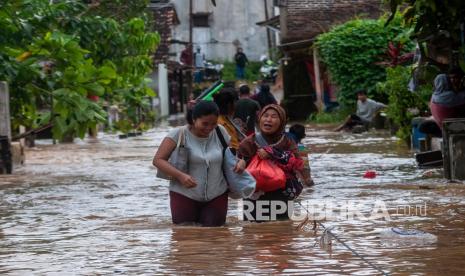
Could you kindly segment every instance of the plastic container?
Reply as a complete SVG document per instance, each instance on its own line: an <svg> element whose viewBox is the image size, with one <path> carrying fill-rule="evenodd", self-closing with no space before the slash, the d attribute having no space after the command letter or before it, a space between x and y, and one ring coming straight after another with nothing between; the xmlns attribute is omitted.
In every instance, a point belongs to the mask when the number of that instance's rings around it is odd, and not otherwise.
<svg viewBox="0 0 465 276"><path fill-rule="evenodd" d="M419 151L420 151L421 147L420 139L426 139L426 134L420 131L419 128L420 124L425 121L425 118L421 117L415 117L417 118L413 118L411 123L412 125L412 130L411 137L412 137L411 141L411 145L412 149Z"/></svg>
<svg viewBox="0 0 465 276"><path fill-rule="evenodd" d="M420 230L414 229L406 229L394 227L385 229L380 232L380 238L383 243L388 245L395 246L403 245L408 246L425 246L435 244L437 241L437 237L434 235Z"/></svg>

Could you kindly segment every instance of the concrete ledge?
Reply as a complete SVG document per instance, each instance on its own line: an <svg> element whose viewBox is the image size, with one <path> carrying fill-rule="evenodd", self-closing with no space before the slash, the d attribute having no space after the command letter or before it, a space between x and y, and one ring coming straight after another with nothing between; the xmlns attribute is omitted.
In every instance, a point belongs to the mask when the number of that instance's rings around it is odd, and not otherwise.
<svg viewBox="0 0 465 276"><path fill-rule="evenodd" d="M10 148L12 156L12 158L13 170L15 169L13 168L24 164L25 160L25 153L24 148L21 144L20 142L11 142L11 146Z"/></svg>

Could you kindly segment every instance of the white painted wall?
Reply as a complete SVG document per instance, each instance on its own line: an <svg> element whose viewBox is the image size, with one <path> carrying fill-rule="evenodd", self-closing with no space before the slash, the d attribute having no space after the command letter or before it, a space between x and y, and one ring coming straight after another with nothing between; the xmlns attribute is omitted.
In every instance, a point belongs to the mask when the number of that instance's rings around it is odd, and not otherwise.
<svg viewBox="0 0 465 276"><path fill-rule="evenodd" d="M169 114L169 100L168 79L168 72L165 64L159 64L158 67L158 96L160 100L160 114L162 117L170 115Z"/></svg>
<svg viewBox="0 0 465 276"><path fill-rule="evenodd" d="M193 0L194 5L193 8L194 12L211 12L209 28L194 28L193 35L194 49L199 45L207 60L232 60L236 50L236 44L240 45L250 60L259 60L260 56L268 53L267 36L265 27L256 26L257 22L265 20L264 0L216 0L216 8L212 5L210 0ZM174 27L172 37L174 39L185 41L189 40L189 0L173 0L181 24ZM184 46L175 44L171 46L171 52L176 52L178 61L180 52L184 49ZM272 0L268 0L269 17L273 16Z"/></svg>

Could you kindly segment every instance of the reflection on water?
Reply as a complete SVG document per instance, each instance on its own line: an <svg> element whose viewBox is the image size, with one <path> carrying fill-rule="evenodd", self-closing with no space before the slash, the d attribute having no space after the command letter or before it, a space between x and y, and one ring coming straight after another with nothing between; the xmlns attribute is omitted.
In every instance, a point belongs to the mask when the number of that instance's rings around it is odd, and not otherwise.
<svg viewBox="0 0 465 276"><path fill-rule="evenodd" d="M17 170L13 176L0 176L0 275L46 274L84 274L89 275L112 274L212 274L275 273L325 275L334 274L375 275L379 273L353 254L344 246L333 240L331 250L320 246L319 242L323 231L321 227L313 230L311 226L298 229L299 222L249 223L238 220L238 202L231 199L227 226L218 228L183 227L171 225L166 182L155 178L155 171L150 164L153 153L170 128L160 127L142 136L123 140L111 135L102 135L98 141L84 140L71 145L52 145L47 141L27 152L27 165ZM465 188L460 184L447 184L440 178L425 178L423 171L417 169L410 153L394 138L378 133L356 135L338 134L315 128L309 131L305 142L311 149L312 170L316 185L306 190L300 200L316 200L328 202L342 202L356 199L365 202L384 202L392 220L350 220L324 221L325 226L334 227L332 231L371 262L390 274L445 275L465 275L463 264L465 257ZM418 229L437 235L438 241L433 244L399 246L381 242L380 232L390 227ZM419 215L398 212L400 206L426 206L426 213ZM366 170L377 171L377 178L367 180L362 177Z"/></svg>

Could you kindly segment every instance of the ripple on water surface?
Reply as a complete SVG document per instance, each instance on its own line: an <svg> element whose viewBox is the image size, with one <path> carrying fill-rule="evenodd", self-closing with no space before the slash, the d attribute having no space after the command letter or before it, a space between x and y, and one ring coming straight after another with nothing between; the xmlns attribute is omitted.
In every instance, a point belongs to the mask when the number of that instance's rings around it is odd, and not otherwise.
<svg viewBox="0 0 465 276"><path fill-rule="evenodd" d="M312 222L298 229L299 221L254 224L237 219L240 213L238 201L230 200L227 226L218 228L204 228L193 226L172 226L171 221L166 181L155 179L155 169L150 165L153 154L171 127L160 127L141 136L127 139L118 139L116 135L100 135L99 141L85 140L73 144L51 145L50 141L39 142L38 148L27 150L27 165L16 170L14 175L0 177L0 274L20 275L37 274L123 274L238 274L248 273L267 274L275 273L325 275L332 274L375 275L379 273L333 238L330 248L319 246L324 228L313 229ZM392 220L353 220L341 219L323 222L336 235L378 267L393 274L452 275L465 274L463 263L465 256L464 220L465 216L465 190L461 184L447 185L439 178L425 178L423 172L417 169L411 154L399 144L397 139L383 133L373 132L358 135L334 133L311 127L304 142L311 150L310 161L316 186L306 189L301 198L303 204L312 200L341 206L351 200L359 200L361 213L369 214L376 202L384 202ZM380 233L390 227L424 230L437 236L437 242L423 246L395 245L383 243ZM425 214L399 213L399 205L427 207ZM373 179L363 179L366 170L373 170L378 175Z"/></svg>

